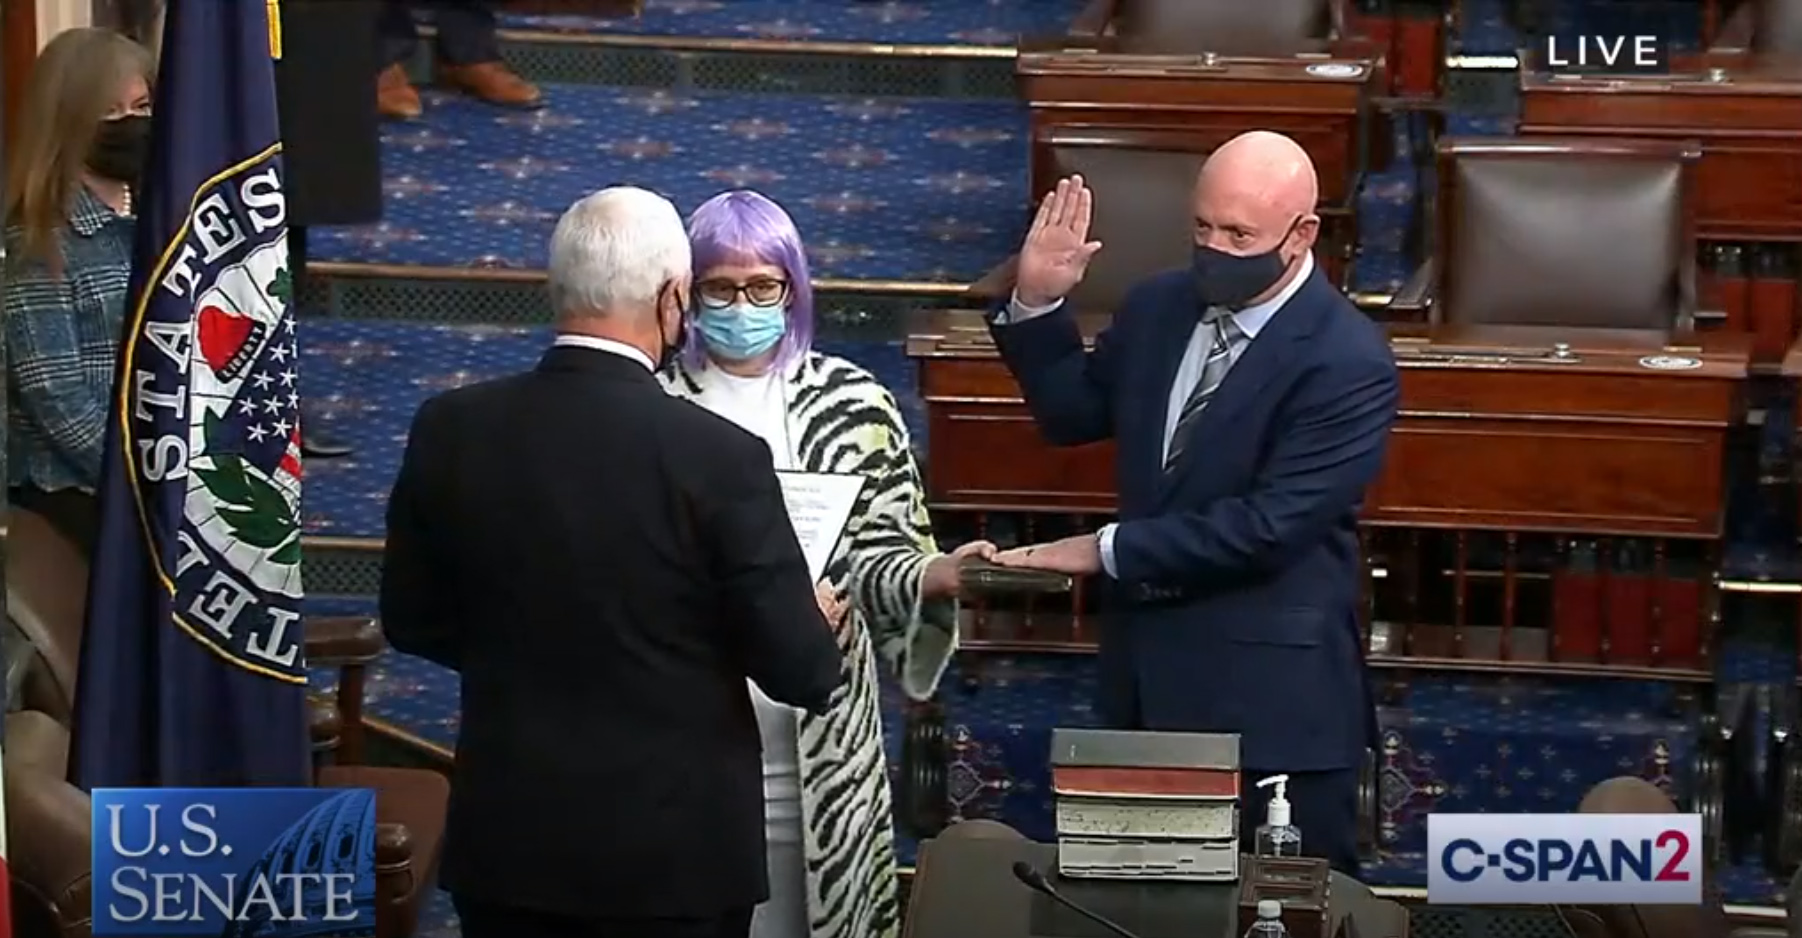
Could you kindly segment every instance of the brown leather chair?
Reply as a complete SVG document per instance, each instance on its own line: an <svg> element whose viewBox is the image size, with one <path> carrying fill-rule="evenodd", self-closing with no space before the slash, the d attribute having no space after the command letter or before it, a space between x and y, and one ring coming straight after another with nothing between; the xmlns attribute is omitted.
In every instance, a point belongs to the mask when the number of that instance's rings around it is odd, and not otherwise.
<svg viewBox="0 0 1802 938"><path fill-rule="evenodd" d="M1121 51L1154 54L1185 54L1214 53L1225 56L1283 56L1323 50L1343 33L1345 18L1340 0L1142 0L1090 0L1071 27L1071 38L1080 40L1112 36Z"/></svg>
<svg viewBox="0 0 1802 938"><path fill-rule="evenodd" d="M1730 56L1747 52L1780 58L1802 57L1802 0L1744 0L1722 26L1710 48L1711 53Z"/></svg>
<svg viewBox="0 0 1802 938"><path fill-rule="evenodd" d="M1439 143L1435 257L1401 291L1391 309L1391 318L1466 324L1677 330L1689 329L1694 322L1696 238L1692 212L1694 167L1701 153L1694 143L1627 139L1608 141L1549 137L1525 139L1450 138Z"/></svg>
<svg viewBox="0 0 1802 938"><path fill-rule="evenodd" d="M1108 313L1116 309L1134 283L1160 271L1189 264L1193 239L1190 197L1204 154L1176 149L1158 149L1142 135L1119 132L1093 144L1052 144L1047 165L1040 167L1042 178L1053 179L1080 174L1096 194L1090 236L1105 246L1091 263L1083 280L1068 298L1075 309L1084 313ZM968 301L982 306L1005 300L1014 289L1017 254L991 270L965 291Z"/></svg>
<svg viewBox="0 0 1802 938"><path fill-rule="evenodd" d="M29 641L35 657L20 697L20 710L5 715L6 755L5 792L10 874L20 934L83 938L90 935L91 832L88 795L66 782L70 724L84 618L87 566L85 558L40 516L13 508L7 524L7 614ZM365 787L377 790L378 934L383 938L404 938L412 933L434 874L448 797L448 781L433 771L325 764L319 771L318 784L330 787ZM361 716L362 668L384 648L379 629L371 619L308 619L304 646L311 664L340 667L339 700L315 699L311 716L315 752L324 764L340 749L340 705Z"/></svg>
<svg viewBox="0 0 1802 938"><path fill-rule="evenodd" d="M1714 871L1704 863L1703 905L1694 907L1618 905L1602 906L1561 906L1557 909L1576 938L1728 938L1752 938L1763 933L1757 929L1731 930L1714 877ZM1639 777L1618 777L1599 784L1586 795L1578 807L1579 813L1618 814L1679 814L1677 806L1661 789Z"/></svg>

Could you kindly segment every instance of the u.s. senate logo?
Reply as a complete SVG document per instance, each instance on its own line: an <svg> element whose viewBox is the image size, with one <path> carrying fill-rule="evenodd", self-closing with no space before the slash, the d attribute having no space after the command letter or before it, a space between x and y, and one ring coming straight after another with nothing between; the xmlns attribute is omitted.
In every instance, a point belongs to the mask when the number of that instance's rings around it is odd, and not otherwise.
<svg viewBox="0 0 1802 938"><path fill-rule="evenodd" d="M300 650L301 549L299 515L301 488L298 367L279 145L210 179L196 194L189 216L149 280L127 361L133 376L125 391L135 488L153 553L172 596L174 618L183 630L238 666L291 682L306 680Z"/></svg>

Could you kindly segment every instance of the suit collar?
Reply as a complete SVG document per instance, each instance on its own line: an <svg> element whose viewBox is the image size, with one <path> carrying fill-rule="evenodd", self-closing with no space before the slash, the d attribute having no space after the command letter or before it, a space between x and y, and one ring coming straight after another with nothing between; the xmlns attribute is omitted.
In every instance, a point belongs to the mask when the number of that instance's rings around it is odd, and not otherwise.
<svg viewBox="0 0 1802 938"><path fill-rule="evenodd" d="M623 357L641 364L646 371L655 371L655 364L646 353L634 346L611 339L585 335L561 333L554 338L553 346L559 348L581 348L604 352Z"/></svg>
<svg viewBox="0 0 1802 938"><path fill-rule="evenodd" d="M556 343L544 353L538 366L538 371L556 373L579 373L626 380L642 380L655 384L655 377L644 362L624 354L596 347L587 343L579 344Z"/></svg>

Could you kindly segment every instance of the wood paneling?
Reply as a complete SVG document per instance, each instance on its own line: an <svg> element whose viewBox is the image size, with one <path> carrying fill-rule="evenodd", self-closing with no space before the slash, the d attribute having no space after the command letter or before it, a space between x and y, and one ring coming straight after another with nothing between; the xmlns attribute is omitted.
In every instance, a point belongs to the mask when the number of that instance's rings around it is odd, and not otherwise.
<svg viewBox="0 0 1802 938"><path fill-rule="evenodd" d="M0 5L0 106L5 136L10 139L27 77L38 50L37 21L37 0L4 0Z"/></svg>

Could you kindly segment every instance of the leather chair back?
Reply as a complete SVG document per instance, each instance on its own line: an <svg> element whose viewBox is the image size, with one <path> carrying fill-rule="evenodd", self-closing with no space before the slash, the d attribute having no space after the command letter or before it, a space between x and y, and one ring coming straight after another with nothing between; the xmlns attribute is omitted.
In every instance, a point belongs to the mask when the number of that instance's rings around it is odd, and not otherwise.
<svg viewBox="0 0 1802 938"><path fill-rule="evenodd" d="M1802 0L1754 0L1756 18L1753 30L1753 50L1758 53L1780 56L1802 56Z"/></svg>
<svg viewBox="0 0 1802 938"><path fill-rule="evenodd" d="M1118 0L1114 20L1115 34L1123 49L1134 52L1164 54L1197 54L1210 52L1225 56L1285 56L1318 49L1337 33L1336 4L1330 0Z"/></svg>
<svg viewBox="0 0 1802 938"><path fill-rule="evenodd" d="M1133 284L1157 272L1190 265L1193 236L1191 193L1205 154L1115 146L1053 145L1054 179L1080 173L1096 195L1090 236L1104 245L1092 261L1084 280L1069 298L1077 311L1108 314L1116 310Z"/></svg>
<svg viewBox="0 0 1802 938"><path fill-rule="evenodd" d="M1561 906L1557 909L1576 938L1726 938L1730 928L1712 870L1704 863L1703 905L1694 907L1623 905L1597 906ZM1578 809L1578 813L1619 814L1679 814L1676 804L1661 790L1640 777L1618 777L1601 783L1586 794Z"/></svg>
<svg viewBox="0 0 1802 938"><path fill-rule="evenodd" d="M1695 144L1629 140L1527 139L1449 139L1440 145L1435 318L1446 323L1686 330L1693 320L1696 243L1690 208L1693 166L1700 154Z"/></svg>
<svg viewBox="0 0 1802 938"><path fill-rule="evenodd" d="M23 706L65 720L73 711L87 596L88 562L80 550L40 515L14 507L8 512L5 580L8 600L7 614L35 649L43 667L28 677Z"/></svg>

